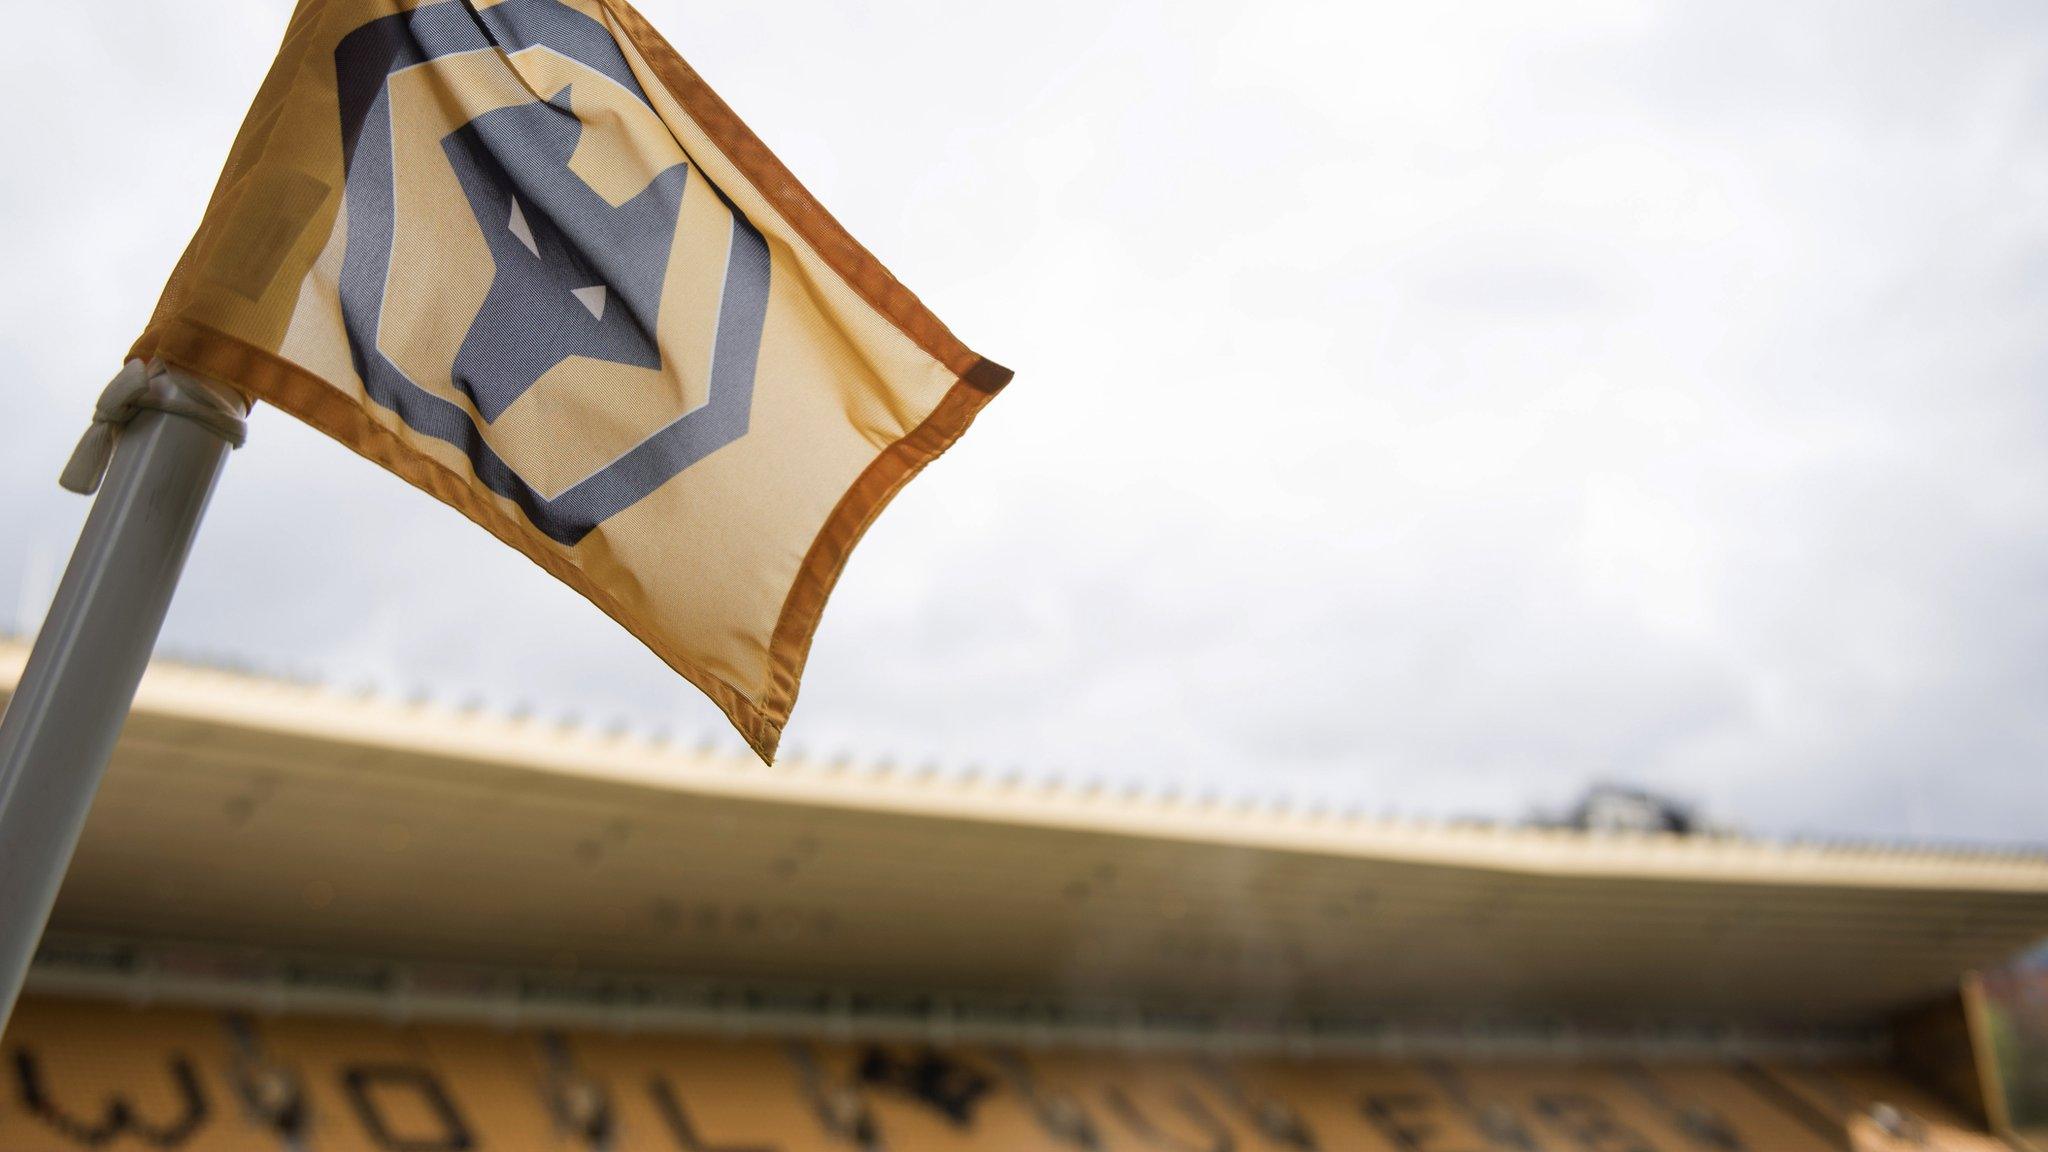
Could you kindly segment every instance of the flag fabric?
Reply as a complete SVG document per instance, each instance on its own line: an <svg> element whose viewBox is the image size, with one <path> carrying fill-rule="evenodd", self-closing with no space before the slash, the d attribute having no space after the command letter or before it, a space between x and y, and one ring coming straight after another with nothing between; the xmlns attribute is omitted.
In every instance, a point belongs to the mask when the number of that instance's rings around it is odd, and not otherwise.
<svg viewBox="0 0 2048 1152"><path fill-rule="evenodd" d="M131 356L176 365L284 409L456 508L592 600L711 697L763 758L771 758L791 708L819 613L852 547L896 490L957 438L1010 372L972 352L852 239L625 0L300 0L279 55L241 130L203 221Z"/></svg>

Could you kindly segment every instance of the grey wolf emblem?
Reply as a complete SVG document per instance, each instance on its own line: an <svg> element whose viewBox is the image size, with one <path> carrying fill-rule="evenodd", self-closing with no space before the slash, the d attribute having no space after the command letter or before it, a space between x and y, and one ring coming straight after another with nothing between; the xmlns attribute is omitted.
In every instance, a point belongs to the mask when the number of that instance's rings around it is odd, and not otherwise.
<svg viewBox="0 0 2048 1152"><path fill-rule="evenodd" d="M583 133L566 87L546 104L515 105L484 114L445 138L443 145L489 245L496 268L489 292L454 361L454 381L472 399L487 422L493 421L549 369L574 355L658 369L662 359L654 335L687 169L678 164L660 173L635 197L614 209L567 166ZM523 171L517 181L497 159L517 155Z"/></svg>
<svg viewBox="0 0 2048 1152"><path fill-rule="evenodd" d="M705 400L590 475L551 496L540 492L491 446L483 432L552 368L573 356L659 369L665 364L658 338L662 293L687 179L705 179L682 163L666 169L623 205L609 204L568 167L584 130L575 114L573 85L547 100L496 109L459 126L440 141L494 259L493 280L451 366L452 382L473 401L477 415L414 382L378 345L397 223L392 115L387 81L396 74L455 55L543 48L593 71L592 84L615 84L645 105L649 101L606 28L558 0L510 0L479 10L463 0L440 0L367 23L345 36L334 52L346 179L347 243L338 286L344 325L355 367L372 402L396 413L410 429L462 449L485 486L516 504L536 528L561 544L574 545L596 527L747 432L772 268L766 239L720 191L712 189L733 213Z"/></svg>

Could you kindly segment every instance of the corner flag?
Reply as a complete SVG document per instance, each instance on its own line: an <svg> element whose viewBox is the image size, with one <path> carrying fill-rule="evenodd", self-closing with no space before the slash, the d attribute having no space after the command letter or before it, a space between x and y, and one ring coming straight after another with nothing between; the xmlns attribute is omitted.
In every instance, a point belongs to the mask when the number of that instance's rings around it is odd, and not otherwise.
<svg viewBox="0 0 2048 1152"><path fill-rule="evenodd" d="M203 221L131 357L175 365L280 407L446 502L592 600L718 703L760 756L773 757L823 604L854 544L896 490L959 436L1011 373L970 351L838 224L625 0L299 0L280 53L243 126Z"/></svg>

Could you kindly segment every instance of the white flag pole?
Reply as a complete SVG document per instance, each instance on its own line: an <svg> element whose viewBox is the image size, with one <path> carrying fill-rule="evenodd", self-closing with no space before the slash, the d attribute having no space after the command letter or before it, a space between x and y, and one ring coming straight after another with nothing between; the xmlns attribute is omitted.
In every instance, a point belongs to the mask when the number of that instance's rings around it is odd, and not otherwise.
<svg viewBox="0 0 2048 1152"><path fill-rule="evenodd" d="M100 399L94 422L62 477L65 487L91 493L105 477L0 726L0 1030L10 1017L111 753L159 631L202 515L231 448L242 443L246 401L234 392L178 371L131 361Z"/></svg>

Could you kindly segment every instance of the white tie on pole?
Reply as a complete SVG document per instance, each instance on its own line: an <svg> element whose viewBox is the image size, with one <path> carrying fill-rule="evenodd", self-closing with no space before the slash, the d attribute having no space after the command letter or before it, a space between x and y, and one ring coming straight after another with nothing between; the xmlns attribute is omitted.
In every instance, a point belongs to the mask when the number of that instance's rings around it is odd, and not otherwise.
<svg viewBox="0 0 2048 1152"><path fill-rule="evenodd" d="M245 443L247 403L238 394L204 385L177 370L133 360L128 362L103 392L95 407L95 415L60 477L60 486L83 495L94 495L110 463L117 434L142 411L152 410L183 416L200 423L235 448Z"/></svg>
<svg viewBox="0 0 2048 1152"><path fill-rule="evenodd" d="M98 495L0 725L0 1030L11 1014L109 757L156 639L201 517L230 449L243 443L247 402L235 392L171 368L131 361L99 400L93 423L63 474L65 487Z"/></svg>

